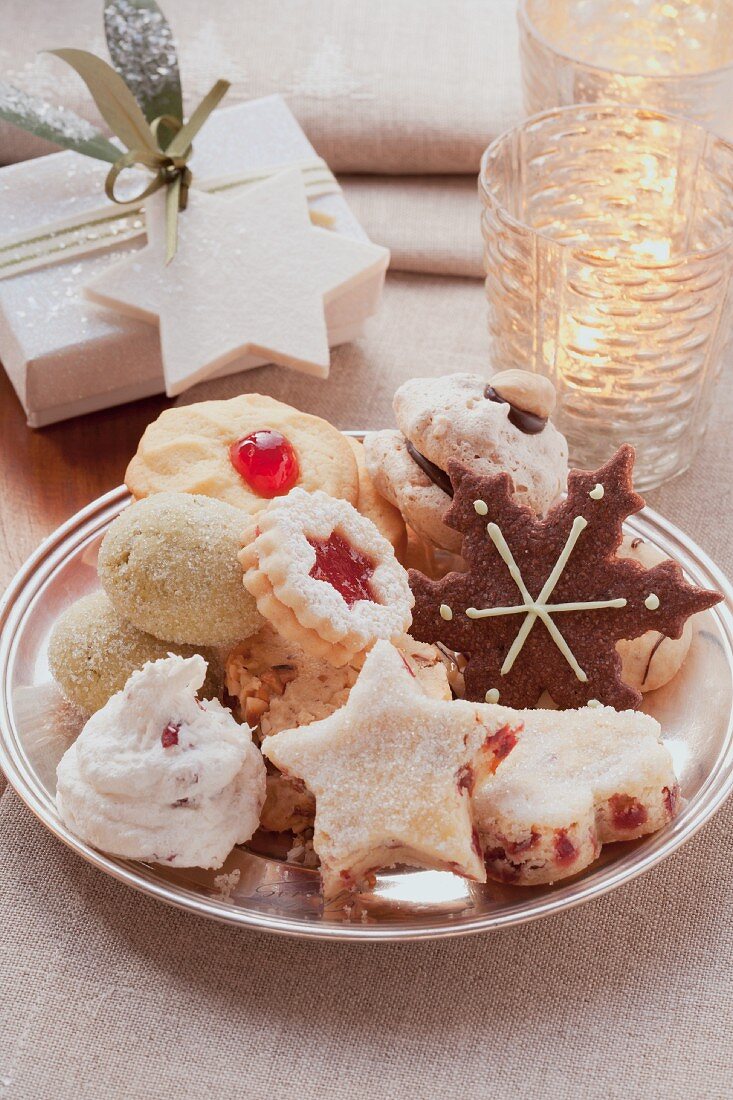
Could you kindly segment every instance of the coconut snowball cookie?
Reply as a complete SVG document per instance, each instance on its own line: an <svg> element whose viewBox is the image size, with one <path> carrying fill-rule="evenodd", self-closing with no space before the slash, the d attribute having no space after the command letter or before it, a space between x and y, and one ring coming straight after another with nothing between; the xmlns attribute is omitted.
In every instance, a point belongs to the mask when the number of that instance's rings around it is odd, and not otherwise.
<svg viewBox="0 0 733 1100"><path fill-rule="evenodd" d="M619 712L610 707L587 707L572 711L536 710L519 711L483 703L488 725L501 722L514 744L503 765L493 773L474 762L475 771L470 780L473 808L489 877L517 885L550 883L580 872L599 856L602 844L633 839L660 829L674 817L679 805L679 791L670 754L661 741L659 724L650 716L634 711Z"/></svg>
<svg viewBox="0 0 733 1100"><path fill-rule="evenodd" d="M51 672L66 698L90 715L103 707L110 697L122 689L133 671L139 670L147 662L165 658L171 651L186 658L195 654L195 648L162 641L140 630L119 616L104 592L97 592L82 598L69 607L54 625L49 644L48 659ZM210 663L204 690L207 696L218 694L216 667Z"/></svg>
<svg viewBox="0 0 733 1100"><path fill-rule="evenodd" d="M621 677L624 682L644 693L655 690L671 681L680 669L688 654L694 631L694 616L686 621L680 639L672 639L657 631L649 631L636 639L619 641L616 647L622 659ZM638 561L645 568L651 568L668 558L661 550L639 537L626 536L616 555Z"/></svg>
<svg viewBox="0 0 733 1100"><path fill-rule="evenodd" d="M393 404L399 430L368 433L365 439L366 464L379 492L399 509L407 523L420 535L445 550L460 553L460 534L444 525L442 518L450 504L451 484L446 472L450 461L455 459L474 472L489 475L506 472L513 478L515 499L542 516L565 488L568 469L567 442L549 419L555 404L555 389L547 379L529 372L514 370L498 373L488 381L481 376L467 373L409 380L396 391Z"/></svg>
<svg viewBox="0 0 733 1100"><path fill-rule="evenodd" d="M392 545L382 536L373 523L348 503L318 491L311 493L296 488L285 497L275 499L249 523L239 557L244 571L244 585L256 600L258 609L284 638L297 642L305 651L339 668L373 645L376 640L398 638L410 628L413 599L404 568L397 562Z"/></svg>
<svg viewBox="0 0 733 1100"><path fill-rule="evenodd" d="M85 842L117 856L180 867L220 868L234 845L247 842L257 828L265 794L265 765L247 726L239 725L217 700L198 700L197 692L204 682L207 664L200 655L185 659L175 656L149 663L130 677L124 689L89 719L75 743L67 750L58 767L56 803L64 823Z"/></svg>
<svg viewBox="0 0 733 1100"><path fill-rule="evenodd" d="M161 493L130 505L113 521L101 544L97 566L101 584L119 614L144 631L166 641L199 646L229 646L259 629L263 622L252 597L243 588L237 559L245 518L240 510L217 499L180 493Z"/></svg>
<svg viewBox="0 0 733 1100"><path fill-rule="evenodd" d="M162 492L184 492L218 498L253 515L270 500L298 485L307 491L319 489L356 505L359 493L357 464L348 439L330 423L261 394L243 394L228 400L203 402L165 410L145 431L124 478L133 496L139 498Z"/></svg>

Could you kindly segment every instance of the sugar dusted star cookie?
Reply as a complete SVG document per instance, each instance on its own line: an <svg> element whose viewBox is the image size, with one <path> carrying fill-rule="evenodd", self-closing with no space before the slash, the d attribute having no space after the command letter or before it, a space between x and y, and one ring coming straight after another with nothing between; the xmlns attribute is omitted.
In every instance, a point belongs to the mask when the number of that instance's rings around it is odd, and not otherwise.
<svg viewBox="0 0 733 1100"><path fill-rule="evenodd" d="M331 897L360 885L376 869L402 864L449 871L483 882L485 875L465 780L472 760L482 751L486 772L498 766L513 744L482 723L481 708L463 701L446 702L427 697L399 651L382 640L372 649L345 706L326 719L296 730L286 730L264 740L262 753L284 772L303 780L316 797L314 847L320 858L325 896Z"/></svg>
<svg viewBox="0 0 733 1100"><path fill-rule="evenodd" d="M659 830L673 818L679 805L679 791L670 754L661 741L659 724L650 716L636 712L590 707L572 711L530 710L520 712L493 705L494 719L517 729L516 744L503 765L494 773L477 770L472 787L472 800L489 876L518 886L553 882L579 872L599 857L602 844L633 839Z"/></svg>
<svg viewBox="0 0 733 1100"><path fill-rule="evenodd" d="M415 596L412 635L423 642L439 642L468 658L464 679L468 698L518 707L534 707L545 690L560 708L575 708L594 700L621 709L638 707L642 693L621 680L621 659L615 647L619 639L634 638L652 629L678 639L689 616L717 604L721 594L687 584L679 566L669 559L647 570L636 561L618 557L623 521L645 503L632 489L633 447L624 446L596 472L571 471L566 498L541 519L513 499L511 479L506 474L489 477L474 473L457 463L449 467L456 497L444 520L463 535L462 553L469 567L467 573L451 573L436 582L412 569L409 579Z"/></svg>
<svg viewBox="0 0 733 1100"><path fill-rule="evenodd" d="M319 491L308 493L295 488L285 497L276 498L250 522L243 535L244 546L240 553L245 588L254 596L261 614L287 639L297 642L306 652L340 667L381 639L394 640L406 632L411 622L412 597L404 568L397 562L392 545L382 536L373 523L346 502Z"/></svg>

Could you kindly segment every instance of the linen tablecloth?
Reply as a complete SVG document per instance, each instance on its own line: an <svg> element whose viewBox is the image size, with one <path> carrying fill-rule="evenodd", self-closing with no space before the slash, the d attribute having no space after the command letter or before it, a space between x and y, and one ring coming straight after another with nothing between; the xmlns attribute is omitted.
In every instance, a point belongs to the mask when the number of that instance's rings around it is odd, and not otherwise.
<svg viewBox="0 0 733 1100"><path fill-rule="evenodd" d="M56 1100L242 1096L252 1100L390 1100L403 1095L422 1100L511 1100L524 1097L686 1100L729 1096L733 1072L731 1009L733 1002L733 807L730 803L682 850L647 875L601 900L531 926L454 941L386 946L297 942L220 926L157 904L118 885L65 850L6 789L0 801L0 1093L3 1100ZM359 343L335 352L333 378L325 383L266 368L249 377L252 386L327 416L343 427L372 426L388 423L394 385L411 374L480 368L486 362L482 285L468 279L391 275L382 312ZM692 471L652 495L649 501L696 538L725 569L733 569L733 451L728 424L733 397L730 375L724 377L707 441ZM226 379L184 396L183 401L238 392L237 379Z"/></svg>
<svg viewBox="0 0 733 1100"><path fill-rule="evenodd" d="M7 788L0 799L0 1099L9 1100L245 1097L249 1100L390 1100L402 1096L424 1100L721 1098L732 1094L733 909L733 808L729 803L686 847L647 875L606 897L554 918L497 934L417 944L339 945L282 939L205 922L137 895L92 869L54 840ZM371 233L395 252L382 309L359 341L334 353L331 379L322 382L272 367L197 387L177 403L258 389L351 428L389 425L393 389L408 376L487 368L487 347L474 180L385 179L384 174L473 172L482 145L516 108L514 83L507 96L483 97L481 81L502 81L512 33L507 21L503 40L491 32L514 6L500 1L393 0L362 4L297 0L271 5L225 0L206 8L192 0L168 0L166 7L179 32L185 23L197 28L198 62L183 50L184 66L202 70L201 85L222 74L221 56L233 58L248 34L258 49L237 72L243 95L296 86L291 100L321 151L341 170L383 174L346 180L347 195ZM651 504L695 536L724 569L733 569L733 448L729 428L733 384L728 371L721 380L710 431L693 470L649 497ZM34 34L0 42L7 68L23 70L47 20L47 44L90 44L85 31L99 11L93 0L55 4L6 0L0 22L28 13ZM314 50L310 74L292 70L296 38ZM422 22L440 31L441 48L415 35ZM221 12L237 18L237 35L221 35Z"/></svg>

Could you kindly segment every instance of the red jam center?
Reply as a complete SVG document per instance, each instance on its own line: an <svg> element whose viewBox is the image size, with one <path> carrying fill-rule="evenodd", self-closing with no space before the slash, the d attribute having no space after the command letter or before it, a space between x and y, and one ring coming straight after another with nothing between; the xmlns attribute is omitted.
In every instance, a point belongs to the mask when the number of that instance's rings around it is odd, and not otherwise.
<svg viewBox="0 0 733 1100"><path fill-rule="evenodd" d="M280 433L271 429L262 429L254 432L234 442L229 449L230 460L234 468L255 493L267 499L286 494L297 482L300 472L297 455L291 443Z"/></svg>
<svg viewBox="0 0 733 1100"><path fill-rule="evenodd" d="M340 593L350 608L360 599L376 602L370 586L369 581L374 572L374 564L371 559L356 549L340 534L334 532L325 540L308 539L316 554L316 561L309 575L315 579L329 583Z"/></svg>

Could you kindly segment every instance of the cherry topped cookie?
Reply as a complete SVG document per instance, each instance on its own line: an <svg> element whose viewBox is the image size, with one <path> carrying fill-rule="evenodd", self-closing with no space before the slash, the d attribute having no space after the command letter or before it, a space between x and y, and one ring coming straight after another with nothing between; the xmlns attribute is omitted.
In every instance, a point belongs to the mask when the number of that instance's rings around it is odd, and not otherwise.
<svg viewBox="0 0 733 1100"><path fill-rule="evenodd" d="M239 558L244 570L244 585L256 601L259 610L286 639L297 642L306 652L340 668L380 639L393 640L406 632L410 625L413 600L406 572L397 560L393 548L372 522L348 503L318 491L310 494L296 488L285 497L278 498L249 521Z"/></svg>
<svg viewBox="0 0 733 1100"><path fill-rule="evenodd" d="M124 478L132 495L137 499L161 492L185 492L218 498L253 515L274 498L285 495L296 486L308 491L318 489L357 505L360 490L357 463L348 439L330 423L260 394L244 394L228 400L210 401L165 410L145 431Z"/></svg>

